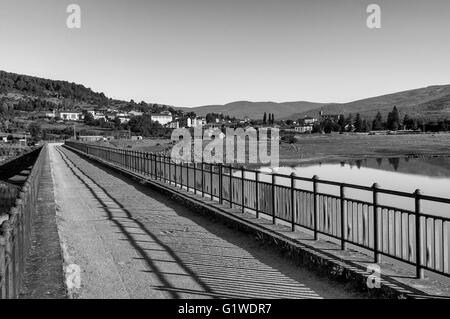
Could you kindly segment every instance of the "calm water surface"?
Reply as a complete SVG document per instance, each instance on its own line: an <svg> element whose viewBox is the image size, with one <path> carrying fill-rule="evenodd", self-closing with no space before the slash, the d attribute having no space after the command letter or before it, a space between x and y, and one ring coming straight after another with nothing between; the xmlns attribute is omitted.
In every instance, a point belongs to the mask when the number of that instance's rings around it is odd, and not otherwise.
<svg viewBox="0 0 450 319"><path fill-rule="evenodd" d="M299 176L310 178L317 174L320 179L367 186L377 183L383 188L413 193L416 189L420 189L423 194L441 197L450 198L450 157L418 158L388 158L370 159L332 164L303 165L295 167L280 167L277 172L290 175L293 171ZM387 195L381 196L382 204L395 206L401 208L414 210L414 201L410 199L402 199ZM444 204L438 205L424 201L424 212L429 213L450 216L450 205ZM372 195L368 192L350 190L346 193L350 197L370 201ZM320 185L318 191L338 195L338 187ZM311 190L311 184L298 182L297 187ZM288 185L288 181L280 178L277 183ZM262 167L262 171L270 170Z"/></svg>

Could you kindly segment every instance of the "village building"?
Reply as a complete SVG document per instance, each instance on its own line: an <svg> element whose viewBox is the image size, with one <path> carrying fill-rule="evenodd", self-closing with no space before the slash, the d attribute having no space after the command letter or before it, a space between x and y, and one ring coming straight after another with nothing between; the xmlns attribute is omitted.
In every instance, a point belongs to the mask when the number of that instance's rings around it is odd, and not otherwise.
<svg viewBox="0 0 450 319"><path fill-rule="evenodd" d="M61 111L59 112L59 116L62 120L71 121L79 121L83 119L82 112L80 111Z"/></svg>
<svg viewBox="0 0 450 319"><path fill-rule="evenodd" d="M128 115L131 116L142 116L143 114L143 112L137 111L133 111L135 110L128 112Z"/></svg>
<svg viewBox="0 0 450 319"><path fill-rule="evenodd" d="M167 111L164 111L160 113L154 113L150 115L152 121L157 122L162 125L165 125L173 121L173 118L171 112Z"/></svg>
<svg viewBox="0 0 450 319"><path fill-rule="evenodd" d="M295 127L294 130L299 133L311 133L313 129L313 125L309 124L304 124Z"/></svg>

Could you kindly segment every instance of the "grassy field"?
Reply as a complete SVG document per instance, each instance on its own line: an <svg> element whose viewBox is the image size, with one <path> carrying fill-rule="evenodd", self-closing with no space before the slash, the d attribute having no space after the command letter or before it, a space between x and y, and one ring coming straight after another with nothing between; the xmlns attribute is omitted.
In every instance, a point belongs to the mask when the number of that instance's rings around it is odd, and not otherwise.
<svg viewBox="0 0 450 319"><path fill-rule="evenodd" d="M290 163L311 162L327 162L340 161L348 159L355 159L385 157L414 156L432 156L443 155L450 156L450 134L428 134L406 135L371 135L349 134L313 135L304 135L298 136L298 142L293 145L282 143L280 146L280 162L288 164Z"/></svg>
<svg viewBox="0 0 450 319"><path fill-rule="evenodd" d="M295 165L296 163L315 162L335 162L356 159L384 157L415 156L450 156L450 134L389 135L335 134L321 135L317 134L297 136L297 143L293 144L284 143L280 143L280 163L284 165ZM121 148L150 152L164 152L169 153L172 145L168 139L146 139L141 141L119 140L110 142L110 145Z"/></svg>
<svg viewBox="0 0 450 319"><path fill-rule="evenodd" d="M153 152L157 153L162 152L169 152L172 146L170 139L159 139L151 139L137 140L135 141L123 139L113 140L109 142L99 142L103 145L132 150L136 151L147 152Z"/></svg>

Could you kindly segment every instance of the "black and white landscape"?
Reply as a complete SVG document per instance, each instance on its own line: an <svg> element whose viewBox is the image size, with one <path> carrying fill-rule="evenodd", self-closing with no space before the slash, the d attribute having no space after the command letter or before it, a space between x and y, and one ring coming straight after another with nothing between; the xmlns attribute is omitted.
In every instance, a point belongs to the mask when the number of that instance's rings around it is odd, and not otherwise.
<svg viewBox="0 0 450 319"><path fill-rule="evenodd" d="M278 304L258 299L401 299L405 298L448 299L450 295L450 43L450 3L446 0L353 1L349 0L241 0L61 1L1 0L0 15L0 299L187 299L174 305L173 314L205 316L275 314ZM191 299L256 299L254 303L194 303Z"/></svg>

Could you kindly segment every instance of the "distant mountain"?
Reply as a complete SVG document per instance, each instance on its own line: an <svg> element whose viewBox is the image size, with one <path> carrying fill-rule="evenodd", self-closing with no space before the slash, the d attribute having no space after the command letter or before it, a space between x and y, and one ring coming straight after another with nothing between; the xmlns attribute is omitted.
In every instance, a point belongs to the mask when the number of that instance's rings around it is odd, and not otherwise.
<svg viewBox="0 0 450 319"><path fill-rule="evenodd" d="M402 116L406 113L412 117L419 117L431 119L437 119L450 118L450 85L438 85L379 96L346 103L319 103L303 101L277 103L273 102L262 102L240 101L230 103L223 105L208 105L190 108L184 107L174 107L174 109L189 112L193 111L199 116L204 116L208 113L219 113L240 118L248 117L252 119L262 119L264 113L274 113L275 119L297 119L306 116L318 116L321 111L327 114L354 114L359 113L364 117L374 117L379 110L384 117L392 110L393 106L397 106ZM138 109L144 111L153 111L161 109L173 109L169 106L154 104L128 102L108 99L103 93L98 93L82 85L64 81L45 79L31 76L5 72L0 70L0 103L9 102L15 105L14 109L28 111L46 109L54 107L101 106L108 105L125 109Z"/></svg>
<svg viewBox="0 0 450 319"><path fill-rule="evenodd" d="M208 113L220 113L240 118L247 116L252 119L262 119L264 112L270 113L274 114L275 119L289 117L293 114L317 109L323 106L323 103L317 103L301 101L297 102L285 102L281 103L271 102L260 102L239 101L235 102L222 105L211 105L189 108L178 108L186 112L194 112L199 116L204 116Z"/></svg>
<svg viewBox="0 0 450 319"><path fill-rule="evenodd" d="M402 114L408 113L411 117L425 117L433 119L438 118L450 118L450 85L441 85L411 90L375 97L360 100L347 103L316 103L303 101L279 103L271 102L258 102L240 101L222 105L211 105L189 108L179 108L186 112L192 111L201 117L209 113L221 113L240 118L247 116L253 119L261 119L264 113L274 113L276 119L297 119L306 116L318 116L321 111L327 114L354 114L359 113L364 117L374 117L379 110L384 117L392 110L393 106L397 106Z"/></svg>
<svg viewBox="0 0 450 319"><path fill-rule="evenodd" d="M341 104L336 103L324 105L313 110L299 112L291 115L292 118L300 118L307 115L312 116L317 116L321 110L326 114L354 114L359 113L364 117L374 117L379 110L385 117L392 109L396 105L400 112L415 117L424 117L433 119L440 118L450 118L450 85L442 85L440 86L432 86L385 95Z"/></svg>

